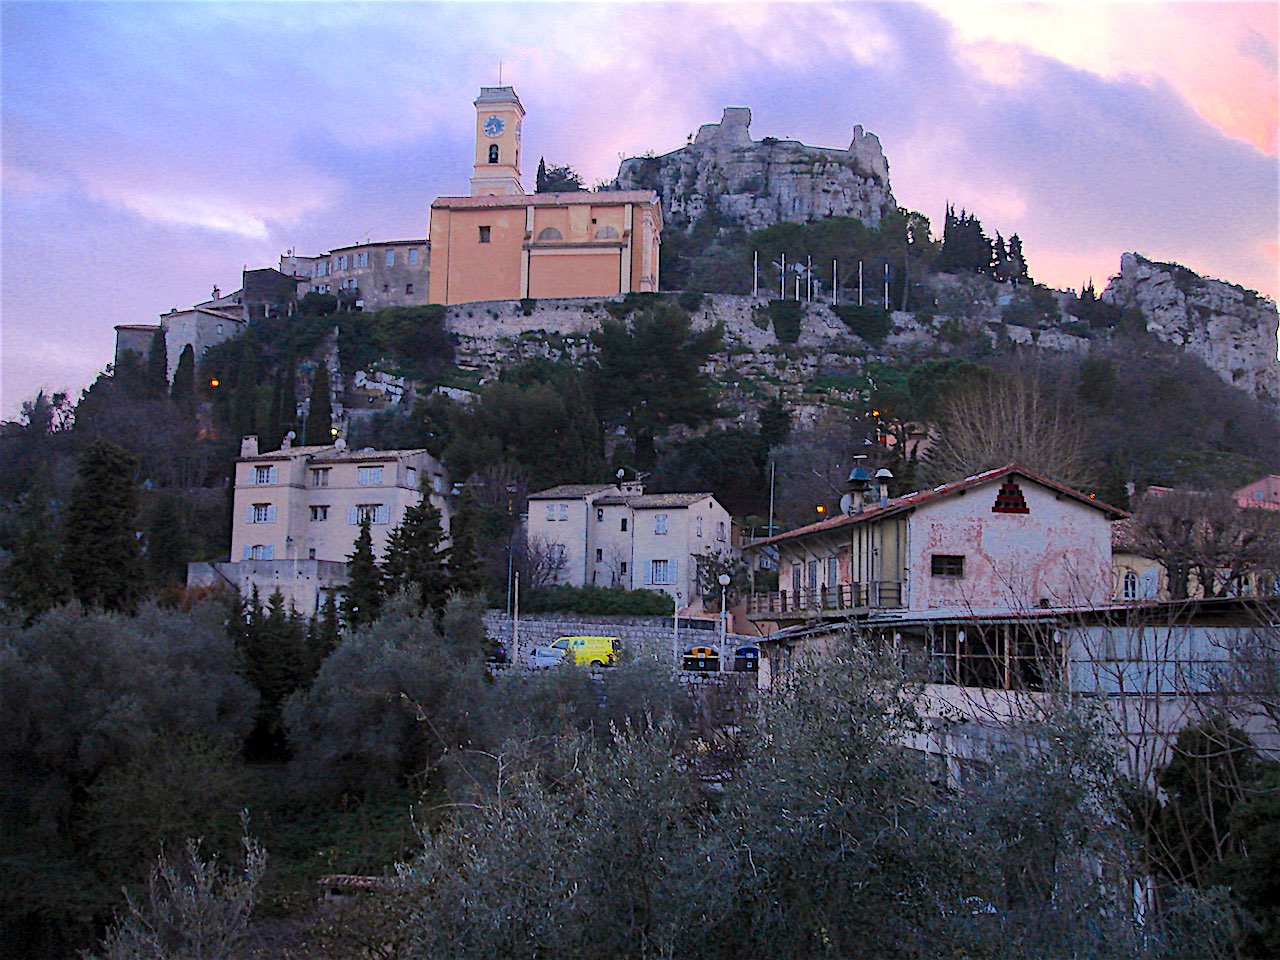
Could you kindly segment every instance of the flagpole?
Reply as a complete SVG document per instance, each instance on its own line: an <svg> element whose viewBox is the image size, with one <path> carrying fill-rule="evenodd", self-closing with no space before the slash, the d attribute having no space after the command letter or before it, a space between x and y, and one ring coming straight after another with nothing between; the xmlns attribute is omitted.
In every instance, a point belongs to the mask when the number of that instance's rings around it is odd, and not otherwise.
<svg viewBox="0 0 1280 960"><path fill-rule="evenodd" d="M785 278L786 262L785 253L782 253L781 260L780 287L780 299L785 299Z"/></svg>
<svg viewBox="0 0 1280 960"><path fill-rule="evenodd" d="M833 259L832 266L833 264L832 301L832 305L836 305L837 299L838 280L837 273L837 261Z"/></svg>
<svg viewBox="0 0 1280 960"><path fill-rule="evenodd" d="M859 307L863 307L863 261L859 259L858 268L858 303Z"/></svg>
<svg viewBox="0 0 1280 960"><path fill-rule="evenodd" d="M758 298L758 286L759 282L758 273L758 251L753 253L753 285L752 294L753 298Z"/></svg>

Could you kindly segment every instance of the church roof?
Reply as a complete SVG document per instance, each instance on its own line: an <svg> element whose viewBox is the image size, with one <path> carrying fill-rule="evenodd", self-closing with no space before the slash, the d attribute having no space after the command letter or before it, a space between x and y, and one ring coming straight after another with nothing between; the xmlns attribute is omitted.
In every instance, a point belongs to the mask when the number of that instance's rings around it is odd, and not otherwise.
<svg viewBox="0 0 1280 960"><path fill-rule="evenodd" d="M625 191L603 191L599 192L583 191L514 195L439 197L432 203L432 208L480 209L487 208L579 205L584 204L600 206L609 205L659 203L656 192L649 190L629 190Z"/></svg>

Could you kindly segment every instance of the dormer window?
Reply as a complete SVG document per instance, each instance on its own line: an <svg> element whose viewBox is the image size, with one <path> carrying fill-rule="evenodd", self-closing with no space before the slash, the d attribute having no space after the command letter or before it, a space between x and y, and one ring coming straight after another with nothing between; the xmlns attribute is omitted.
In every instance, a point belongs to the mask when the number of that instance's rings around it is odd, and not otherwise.
<svg viewBox="0 0 1280 960"><path fill-rule="evenodd" d="M497 164L499 161L499 147L495 144L489 145L488 158L488 162L491 164Z"/></svg>

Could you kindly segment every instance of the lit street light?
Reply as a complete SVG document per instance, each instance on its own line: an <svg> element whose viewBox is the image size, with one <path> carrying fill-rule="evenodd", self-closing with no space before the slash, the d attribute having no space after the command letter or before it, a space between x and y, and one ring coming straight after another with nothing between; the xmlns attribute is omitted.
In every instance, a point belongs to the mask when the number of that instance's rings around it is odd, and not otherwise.
<svg viewBox="0 0 1280 960"><path fill-rule="evenodd" d="M727 637L727 606L726 602L727 588L731 581L729 574L723 573L718 576L718 581L721 587L721 604L720 617L721 621L720 640L720 661L722 670L725 662Z"/></svg>

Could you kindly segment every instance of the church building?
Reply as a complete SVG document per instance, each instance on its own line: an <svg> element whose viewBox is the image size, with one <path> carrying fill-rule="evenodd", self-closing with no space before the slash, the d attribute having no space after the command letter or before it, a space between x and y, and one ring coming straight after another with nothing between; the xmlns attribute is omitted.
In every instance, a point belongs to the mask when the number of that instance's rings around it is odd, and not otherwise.
<svg viewBox="0 0 1280 960"><path fill-rule="evenodd" d="M524 109L512 86L483 87L476 101L476 144L470 197L439 197L432 205L430 221L430 301L449 305L476 301L603 296L658 290L658 258L662 223L661 204L656 193L649 190L526 194L521 182L520 155Z"/></svg>

